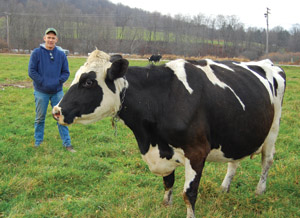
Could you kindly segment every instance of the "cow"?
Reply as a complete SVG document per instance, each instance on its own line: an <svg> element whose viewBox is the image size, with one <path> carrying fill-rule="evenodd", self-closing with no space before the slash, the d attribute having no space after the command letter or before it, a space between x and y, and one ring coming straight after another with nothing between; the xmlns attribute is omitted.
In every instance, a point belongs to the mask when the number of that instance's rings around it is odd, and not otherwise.
<svg viewBox="0 0 300 218"><path fill-rule="evenodd" d="M159 60L163 57L159 54L157 55L151 55L150 59L149 57L148 60L148 61L153 63L154 61L154 63L159 62L161 61Z"/></svg>
<svg viewBox="0 0 300 218"><path fill-rule="evenodd" d="M273 156L275 152L275 142L278 134L285 84L285 73L280 67L274 66L270 60L264 60L256 62L214 61L209 59L194 61L180 59L171 61L161 66L151 65L144 67L128 66L128 60L121 58L110 63L110 56L100 50L96 50L91 53L84 65L78 70L70 87L58 105L53 108L53 116L61 125L69 125L73 123L88 124L109 116L121 119L133 132L143 159L153 173L163 177L165 191L163 201L164 205L170 205L172 201L172 189L175 178L175 168L180 165L185 166L185 180L183 192L183 196L187 209L187 218L195 218L195 206L201 174L206 161L223 162L228 164L227 173L220 187L227 193L240 161L246 157L262 153L262 173L256 189L256 194L262 194L266 189L266 182L269 169L273 162Z"/></svg>

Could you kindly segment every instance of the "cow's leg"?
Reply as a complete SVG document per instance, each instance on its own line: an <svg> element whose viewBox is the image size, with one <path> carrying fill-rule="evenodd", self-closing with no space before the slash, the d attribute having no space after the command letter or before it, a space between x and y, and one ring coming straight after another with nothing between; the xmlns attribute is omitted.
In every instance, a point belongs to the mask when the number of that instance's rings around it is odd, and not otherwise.
<svg viewBox="0 0 300 218"><path fill-rule="evenodd" d="M195 208L195 204L197 197L199 184L204 166L206 158L209 152L209 147L207 142L203 147L200 146L196 148L194 147L189 151L185 151L185 180L183 196L187 209L187 218L194 218L195 216L194 212Z"/></svg>
<svg viewBox="0 0 300 218"><path fill-rule="evenodd" d="M275 141L273 142L269 142L265 143L262 149L262 170L260 179L256 189L256 194L258 194L259 195L264 193L266 189L266 183L268 175L268 172L273 163L273 158L275 151ZM272 144L269 144L270 143Z"/></svg>
<svg viewBox="0 0 300 218"><path fill-rule="evenodd" d="M202 171L204 166L205 158L203 158L196 164L198 165L197 169L194 169L194 167L192 163L187 159L186 158L185 165L185 180L183 196L187 209L187 218L194 218L195 216L194 214L195 204L198 192L198 188L201 177Z"/></svg>
<svg viewBox="0 0 300 218"><path fill-rule="evenodd" d="M263 145L262 150L262 171L259 183L258 184L256 190L256 194L260 195L261 194L265 192L266 188L266 183L269 169L273 163L273 157L275 153L275 142L278 134L279 128L279 119L276 123L275 120L268 135Z"/></svg>
<svg viewBox="0 0 300 218"><path fill-rule="evenodd" d="M173 171L170 175L163 177L165 191L164 195L163 204L166 206L168 206L172 204L172 191L173 193L172 189L174 184L175 178L175 171Z"/></svg>
<svg viewBox="0 0 300 218"><path fill-rule="evenodd" d="M273 163L273 154L275 153L275 146L274 148L274 153L273 152L269 153L266 153L262 152L262 171L260 179L256 189L256 194L258 194L259 195L264 193L266 189L266 184L268 173L268 172L270 168Z"/></svg>
<svg viewBox="0 0 300 218"><path fill-rule="evenodd" d="M223 181L221 186L222 190L222 191L227 192L229 192L230 188L230 185L233 178L239 165L239 161L235 161L237 162L230 162L228 163L227 172L225 177Z"/></svg>

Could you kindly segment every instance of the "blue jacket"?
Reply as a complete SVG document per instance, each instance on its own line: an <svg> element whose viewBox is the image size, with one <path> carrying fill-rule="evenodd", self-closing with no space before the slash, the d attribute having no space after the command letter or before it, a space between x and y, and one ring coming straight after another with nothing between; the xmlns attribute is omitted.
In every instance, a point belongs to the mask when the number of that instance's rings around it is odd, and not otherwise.
<svg viewBox="0 0 300 218"><path fill-rule="evenodd" d="M56 47L52 50L47 50L44 45L40 45L40 47L33 50L30 59L28 68L28 72L29 76L33 81L34 89L41 92L49 94L54 94L62 90L63 83L68 79L70 74L68 65L68 61L66 56L64 52L60 50Z"/></svg>

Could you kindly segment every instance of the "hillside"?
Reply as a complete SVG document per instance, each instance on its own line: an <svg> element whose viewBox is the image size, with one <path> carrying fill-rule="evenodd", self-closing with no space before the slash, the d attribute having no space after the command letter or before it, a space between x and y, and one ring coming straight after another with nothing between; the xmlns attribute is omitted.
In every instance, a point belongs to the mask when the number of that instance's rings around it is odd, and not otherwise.
<svg viewBox="0 0 300 218"><path fill-rule="evenodd" d="M86 54L96 47L108 52L117 52L143 55L153 53L169 54L185 56L198 56L211 55L219 57L234 57L243 56L250 59L257 59L265 53L265 30L252 27L246 29L236 16L227 16L219 15L215 17L207 17L199 12L198 16L192 17L178 16L174 17L166 16L159 13L151 13L140 9L132 8L119 4L114 4L107 0L50 0L1 0L0 6L0 49L12 48L30 50L36 47L42 40L43 31L51 25L59 31L59 45L75 53ZM270 31L270 52L287 51L300 52L300 24L291 32L278 27Z"/></svg>

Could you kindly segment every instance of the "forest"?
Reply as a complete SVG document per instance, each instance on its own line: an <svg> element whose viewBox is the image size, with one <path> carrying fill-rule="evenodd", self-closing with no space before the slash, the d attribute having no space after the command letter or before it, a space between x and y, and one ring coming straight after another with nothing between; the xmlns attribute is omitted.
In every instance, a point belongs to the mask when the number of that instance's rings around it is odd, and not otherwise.
<svg viewBox="0 0 300 218"><path fill-rule="evenodd" d="M199 11L198 16L179 15L171 16L163 15L157 12L151 13L141 9L133 8L120 4L114 4L107 0L4 0L0 0L0 51L15 49L29 52L43 42L42 38L46 27L55 27L58 31L59 45L74 54L86 54L96 47L104 51L111 53L136 54L140 55L151 54L169 54L188 57L214 56L219 57L244 57L251 60L258 59L265 55L266 49L266 28L246 27L236 15L228 16L221 15L213 16L207 16ZM295 23L291 29L287 30L279 25L269 30L269 52L279 54L296 54L300 52L300 23Z"/></svg>

